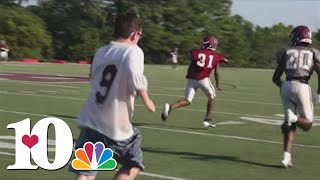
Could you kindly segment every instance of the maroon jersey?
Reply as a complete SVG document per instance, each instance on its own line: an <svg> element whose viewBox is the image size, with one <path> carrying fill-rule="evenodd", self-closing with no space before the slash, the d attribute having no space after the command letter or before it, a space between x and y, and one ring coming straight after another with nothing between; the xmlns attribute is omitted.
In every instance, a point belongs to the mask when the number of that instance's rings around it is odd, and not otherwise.
<svg viewBox="0 0 320 180"><path fill-rule="evenodd" d="M194 49L190 51L192 59L188 69L188 74L187 72L186 78L198 80L201 80L207 77L209 77L212 71L216 66L216 65L222 63L220 62L224 61L225 57L211 50L205 49Z"/></svg>

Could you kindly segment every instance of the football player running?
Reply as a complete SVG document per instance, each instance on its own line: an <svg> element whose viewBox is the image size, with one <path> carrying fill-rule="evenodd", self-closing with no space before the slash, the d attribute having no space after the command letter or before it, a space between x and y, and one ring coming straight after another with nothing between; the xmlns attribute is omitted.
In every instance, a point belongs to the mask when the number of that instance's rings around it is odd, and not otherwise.
<svg viewBox="0 0 320 180"><path fill-rule="evenodd" d="M215 52L217 48L218 44L218 40L214 36L210 35L206 35L206 36L202 38L201 44L201 48L195 49L190 50L191 60L186 77L187 79L187 84L185 90L185 98L182 99L173 104L165 103L162 115L162 120L166 121L170 113L175 109L190 105L198 88L200 88L207 97L208 98L206 114L202 124L206 127L213 127L217 126L213 123L211 116L214 106L214 99L216 95L214 87L211 82L210 75L215 68L214 74L215 76L216 87L218 90L222 90L220 85L219 74L219 65L223 62L227 62L227 59L223 56Z"/></svg>
<svg viewBox="0 0 320 180"><path fill-rule="evenodd" d="M291 155L295 132L297 126L307 132L312 126L314 115L314 111L313 107L311 89L308 83L314 69L318 75L318 82L317 99L319 99L320 89L320 52L311 46L312 42L312 31L306 26L296 26L289 35L290 41L289 46L280 50L277 54L277 61L278 65L273 76L273 82L279 87L284 111L284 122L281 127L284 139L284 150L283 159L281 162L284 167L288 167L293 166ZM286 80L282 82L281 77L284 72L286 76Z"/></svg>
<svg viewBox="0 0 320 180"><path fill-rule="evenodd" d="M88 98L83 107L78 119L78 125L80 128L80 134L75 147L77 149L84 146L85 142L90 142L95 143L99 141L112 150L114 154L114 158L122 165L113 178L115 180L134 180L140 171L144 169L141 145L142 138L139 130L133 126L131 122L134 110L134 102L136 96L140 96L147 110L151 112L155 112L155 107L153 102L149 97L147 88L148 84L146 77L144 75L144 51L137 45L142 35L143 24L138 15L133 13L127 13L125 14L120 14L116 17L114 25L114 40L107 45L100 47L95 54L92 66L91 82L91 89ZM95 170L75 170L70 166L69 171L77 173L76 180L94 180L98 172Z"/></svg>

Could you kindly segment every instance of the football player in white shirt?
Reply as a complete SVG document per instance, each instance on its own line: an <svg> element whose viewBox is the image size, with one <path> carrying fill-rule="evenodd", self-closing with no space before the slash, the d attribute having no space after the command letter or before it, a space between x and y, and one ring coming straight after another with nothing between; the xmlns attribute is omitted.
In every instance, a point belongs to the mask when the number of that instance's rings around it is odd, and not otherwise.
<svg viewBox="0 0 320 180"><path fill-rule="evenodd" d="M89 141L93 143L100 141L104 143L106 148L112 149L117 162L123 165L116 174L114 180L121 180L134 179L138 175L139 171L145 169L142 163L141 136L139 130L133 127L130 121L133 114L135 96L140 96L147 110L151 112L155 112L155 107L153 102L149 97L147 91L147 80L143 73L144 71L144 54L141 48L137 44L142 35L142 22L136 14L130 13L120 15L116 18L114 30L114 40L98 49L94 57L92 66L91 85L91 91L87 100L85 103L78 119L78 124L81 130L75 149L82 148L85 142ZM77 172L77 179L94 179L98 171L76 171L70 167L70 171Z"/></svg>

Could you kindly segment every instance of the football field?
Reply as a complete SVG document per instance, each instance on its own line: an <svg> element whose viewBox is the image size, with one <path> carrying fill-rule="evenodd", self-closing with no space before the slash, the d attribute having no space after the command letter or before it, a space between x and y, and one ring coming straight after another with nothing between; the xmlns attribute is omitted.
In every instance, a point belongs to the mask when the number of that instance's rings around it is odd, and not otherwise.
<svg viewBox="0 0 320 180"><path fill-rule="evenodd" d="M227 68L221 67L221 83L223 90L215 93L217 94L213 118L217 124L216 128L206 129L202 127L202 121L205 114L207 99L199 89L197 92L195 98L190 106L173 111L165 124L161 120L161 114L164 103L172 103L184 97L184 90L186 83L185 75L187 71L187 66L180 66L174 69L170 66L158 65L145 65L145 74L148 80L148 91L156 106L156 113L150 113L144 108L139 97L136 101L133 123L142 132L145 171L138 176L137 180L282 180L315 180L320 178L319 164L320 158L320 120L319 106L315 104L315 111L316 119L313 128L308 132L297 129L293 153L293 168L285 169L279 165L282 158L282 135L279 127L282 122L282 107L279 94L279 89L271 82L273 70ZM67 166L59 170L50 171L41 169L35 170L6 170L7 166L15 164L14 137L16 132L12 129L7 129L7 125L30 117L33 126L36 122L46 117L53 116L64 120L71 128L74 139L78 138L79 130L76 123L76 119L90 90L88 81L84 78L79 82L71 77L87 77L89 72L89 65L65 64L34 64L6 63L0 62L0 179L44 179L48 180L65 179L74 179L74 174L67 172ZM115 172L111 171L103 171L98 174L97 179L111 179ZM310 84L314 93L318 82L315 74ZM54 145L49 145L49 159L54 159ZM49 138L54 139L54 128L49 129ZM27 74L32 74L32 78L26 81ZM56 79L49 75L60 75ZM68 79L72 82L61 82ZM17 74L21 78L15 80Z"/></svg>

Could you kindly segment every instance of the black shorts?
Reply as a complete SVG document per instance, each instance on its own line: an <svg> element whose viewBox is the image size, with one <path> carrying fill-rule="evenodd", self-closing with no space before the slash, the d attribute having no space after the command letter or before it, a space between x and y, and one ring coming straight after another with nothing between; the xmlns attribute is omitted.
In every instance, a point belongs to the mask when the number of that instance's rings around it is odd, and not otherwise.
<svg viewBox="0 0 320 180"><path fill-rule="evenodd" d="M137 128L133 128L134 132L132 137L123 141L116 141L94 130L87 128L81 128L79 137L76 143L75 149L82 148L85 143L89 141L90 142L95 143L101 141L105 146L105 148L110 148L114 154L113 158L119 163L128 168L137 167L143 170L144 166L142 163L143 157L141 147L141 140L142 138L140 132ZM77 174L92 175L96 175L98 171L94 170L76 170L72 168L71 163L68 170ZM75 158L73 157L72 161Z"/></svg>

